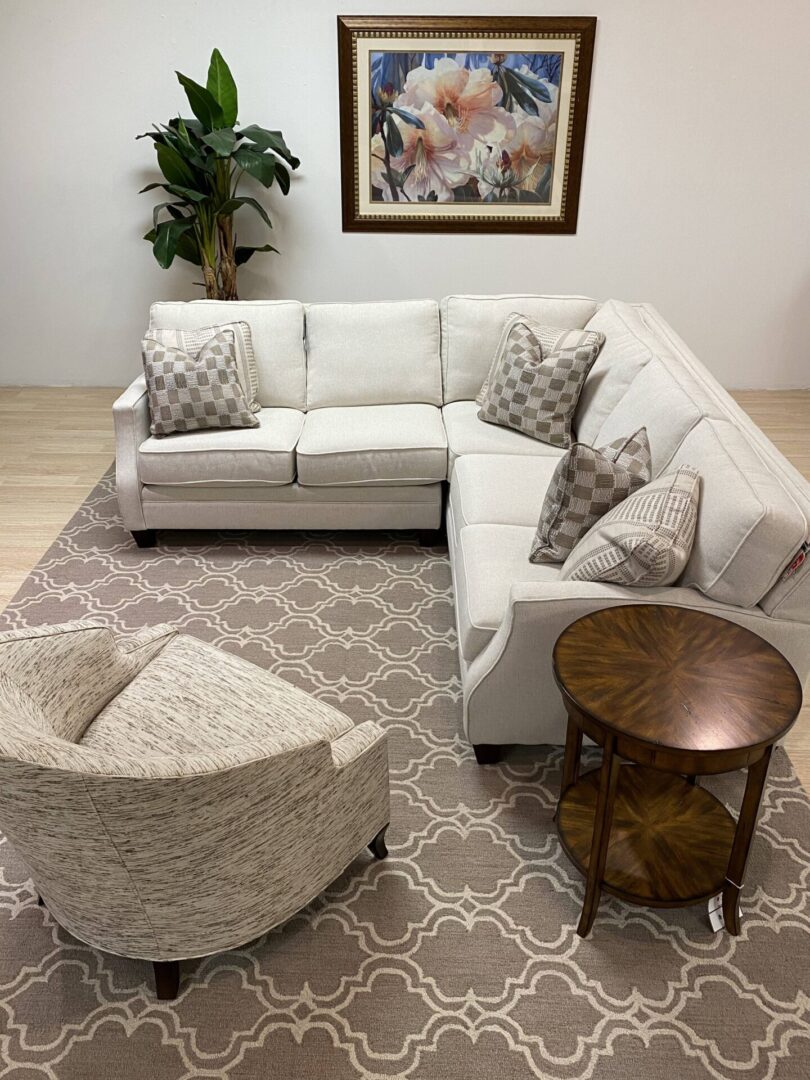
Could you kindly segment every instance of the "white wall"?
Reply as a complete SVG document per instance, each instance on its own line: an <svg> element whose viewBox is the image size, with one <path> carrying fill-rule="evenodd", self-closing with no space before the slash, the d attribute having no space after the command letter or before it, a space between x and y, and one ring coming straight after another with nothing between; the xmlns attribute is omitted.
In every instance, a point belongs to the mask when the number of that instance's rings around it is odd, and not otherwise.
<svg viewBox="0 0 810 1080"><path fill-rule="evenodd" d="M141 236L150 223L152 196L136 193L154 174L151 145L133 136L187 107L174 68L204 81L211 47L218 45L236 74L242 122L281 128L303 163L289 198L270 192L280 256L260 256L240 273L242 296L342 299L441 296L449 292L566 291L653 301L727 387L810 386L810 244L809 5L806 0L678 0L555 0L544 11L599 16L578 230L576 236L344 235L341 230L335 14L422 12L493 14L502 0L445 0L437 6L412 1L192 0L28 0L2 4L3 88L0 202L2 253L0 383L122 385L139 369L138 343L151 299L200 296L188 263L161 271ZM509 13L543 14L535 0L509 0Z"/></svg>

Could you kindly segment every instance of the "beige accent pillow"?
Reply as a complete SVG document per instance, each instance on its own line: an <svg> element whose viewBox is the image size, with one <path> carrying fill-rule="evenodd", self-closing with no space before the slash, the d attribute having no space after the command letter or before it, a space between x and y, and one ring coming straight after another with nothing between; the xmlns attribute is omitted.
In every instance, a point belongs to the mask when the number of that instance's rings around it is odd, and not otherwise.
<svg viewBox="0 0 810 1080"><path fill-rule="evenodd" d="M487 395L490 382L501 361L511 333L515 327L521 325L525 326L534 338L539 349L538 361L542 361L545 355L555 350L562 336L570 332L558 327L540 324L517 312L512 312L507 318L502 329L487 376L475 400L479 406L483 405Z"/></svg>
<svg viewBox="0 0 810 1080"><path fill-rule="evenodd" d="M562 567L560 580L601 581L630 586L658 586L674 584L683 572L689 558L696 530L700 482L698 471L693 466L683 465L676 470L645 485L603 516L576 546Z"/></svg>
<svg viewBox="0 0 810 1080"><path fill-rule="evenodd" d="M261 411L261 406L258 400L258 369L254 354L250 325L243 320L197 329L179 329L161 328L149 329L145 336L165 346L181 350L193 358L197 356L204 345L218 333L224 331L232 333L234 340L236 368L239 382L250 412L257 413Z"/></svg>
<svg viewBox="0 0 810 1080"><path fill-rule="evenodd" d="M571 428L573 416L583 384L605 339L601 334L577 330L558 332L554 350L544 354L540 340L526 320L522 318L512 323L498 361L494 367L486 385L486 394L478 413L479 420L511 428L547 444L566 449L572 445Z"/></svg>
<svg viewBox="0 0 810 1080"><path fill-rule="evenodd" d="M160 436L209 428L258 427L260 422L248 408L237 374L233 333L226 330L217 333L203 345L196 357L147 337L142 342L142 352L151 422L151 434Z"/></svg>
<svg viewBox="0 0 810 1080"><path fill-rule="evenodd" d="M557 464L545 497L536 534L529 556L531 563L563 563L579 541L600 518L636 490L649 481L651 473L651 454L646 428L642 427L631 436L616 440L598 449L576 442Z"/></svg>

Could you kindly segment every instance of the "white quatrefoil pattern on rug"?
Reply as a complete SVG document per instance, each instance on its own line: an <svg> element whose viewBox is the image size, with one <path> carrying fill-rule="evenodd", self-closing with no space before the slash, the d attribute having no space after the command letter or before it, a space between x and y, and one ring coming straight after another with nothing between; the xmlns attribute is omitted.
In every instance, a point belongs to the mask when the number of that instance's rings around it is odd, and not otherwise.
<svg viewBox="0 0 810 1080"><path fill-rule="evenodd" d="M259 1080L731 1080L795 1080L810 1076L810 805L782 751L775 754L743 899L743 933L738 939L710 932L705 909L650 910L604 898L590 938L576 937L584 883L560 850L552 818L558 789L562 749L522 750L497 767L478 767L463 734L449 563L442 549L422 550L409 534L164 533L157 549L138 550L120 524L110 475L82 507L0 619L2 629L99 616L121 633L164 621L255 662L342 709L357 722L373 718L390 732L392 801L389 860L377 863L365 852L315 902L281 927L236 951L184 964L177 1001L155 1001L149 964L103 955L69 937L36 902L29 876L7 840L0 843L0 1076L13 1080L144 1080ZM742 776L711 780L712 789L738 807Z"/></svg>

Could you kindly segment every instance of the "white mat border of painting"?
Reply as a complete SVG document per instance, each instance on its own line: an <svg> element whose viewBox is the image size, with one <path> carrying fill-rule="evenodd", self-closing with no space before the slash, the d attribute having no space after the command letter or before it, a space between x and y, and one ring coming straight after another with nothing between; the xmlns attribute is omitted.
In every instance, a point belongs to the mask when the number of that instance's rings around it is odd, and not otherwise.
<svg viewBox="0 0 810 1080"><path fill-rule="evenodd" d="M407 37L407 48L396 48L399 42L388 35L377 38L361 37L356 43L358 113L356 118L358 146L359 214L378 216L384 204L370 200L370 176L371 110L358 104L370 101L370 53L379 51L438 52L488 52L543 51L563 54L563 77L559 88L557 134L554 157L555 163L565 162L567 137L571 119L573 70L577 43L574 37L531 39L526 49L517 50L515 36L470 38ZM552 182L551 201L549 205L527 204L474 204L475 216L484 218L488 216L523 218L560 217L562 206L564 167L555 167ZM386 216L425 216L426 204L385 203L384 208ZM470 204L438 203L442 217L470 217Z"/></svg>

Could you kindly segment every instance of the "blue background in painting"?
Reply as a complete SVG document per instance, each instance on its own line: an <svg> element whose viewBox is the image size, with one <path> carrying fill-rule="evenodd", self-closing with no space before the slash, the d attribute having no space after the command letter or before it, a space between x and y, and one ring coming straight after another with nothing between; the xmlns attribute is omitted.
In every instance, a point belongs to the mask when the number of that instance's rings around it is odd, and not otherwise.
<svg viewBox="0 0 810 1080"><path fill-rule="evenodd" d="M485 66L490 67L490 53L456 52L424 53L390 52L372 52L370 56L371 68L371 90L374 95L380 86L391 83L397 91L402 91L408 70L421 66L432 69L437 60L449 56L468 69L475 69ZM537 52L512 52L506 54L505 68L519 68L526 65L533 74L554 84L559 85L562 54Z"/></svg>

